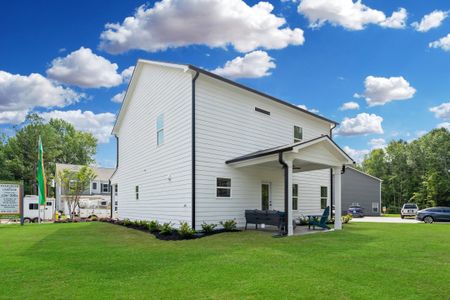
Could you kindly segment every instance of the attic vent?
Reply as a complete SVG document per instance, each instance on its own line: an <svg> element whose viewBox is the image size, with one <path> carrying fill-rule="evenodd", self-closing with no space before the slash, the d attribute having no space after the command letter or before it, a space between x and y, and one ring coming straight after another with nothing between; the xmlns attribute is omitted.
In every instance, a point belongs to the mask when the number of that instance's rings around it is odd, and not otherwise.
<svg viewBox="0 0 450 300"><path fill-rule="evenodd" d="M272 114L270 112L260 108L256 107L255 106L255 111L261 113L268 115Z"/></svg>

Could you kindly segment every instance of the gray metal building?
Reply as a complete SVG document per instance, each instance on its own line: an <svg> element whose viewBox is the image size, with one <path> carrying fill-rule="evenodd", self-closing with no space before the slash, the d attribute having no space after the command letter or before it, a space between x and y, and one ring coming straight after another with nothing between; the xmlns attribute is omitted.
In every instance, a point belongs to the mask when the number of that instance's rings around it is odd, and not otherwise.
<svg viewBox="0 0 450 300"><path fill-rule="evenodd" d="M346 211L351 205L358 205L363 207L365 216L379 216L381 208L381 188L382 180L358 170L350 167L347 167L344 174L342 176L342 210Z"/></svg>

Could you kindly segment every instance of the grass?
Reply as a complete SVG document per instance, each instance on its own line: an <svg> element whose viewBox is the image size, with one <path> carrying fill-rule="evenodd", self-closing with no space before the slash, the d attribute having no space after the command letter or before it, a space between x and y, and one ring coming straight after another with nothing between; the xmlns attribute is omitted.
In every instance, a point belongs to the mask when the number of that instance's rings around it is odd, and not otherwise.
<svg viewBox="0 0 450 300"><path fill-rule="evenodd" d="M389 217L400 218L401 217L400 214L382 214L381 216L385 217Z"/></svg>
<svg viewBox="0 0 450 300"><path fill-rule="evenodd" d="M272 238L271 233L255 231L221 234L197 240L169 242L156 240L151 234L106 223L74 223L70 224L30 224L23 227L16 225L0 225L0 299L7 299L244 299L291 299L450 299L450 225L350 223L341 231L286 238Z"/></svg>

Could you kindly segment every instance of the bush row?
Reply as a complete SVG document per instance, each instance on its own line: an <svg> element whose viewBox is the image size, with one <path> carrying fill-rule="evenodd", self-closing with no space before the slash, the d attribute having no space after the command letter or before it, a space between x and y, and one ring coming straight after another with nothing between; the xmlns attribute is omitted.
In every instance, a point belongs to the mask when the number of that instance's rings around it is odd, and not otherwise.
<svg viewBox="0 0 450 300"><path fill-rule="evenodd" d="M162 224L155 220L151 221L136 220L134 221L127 219L117 220L106 218L100 218L99 221L111 223L148 232L154 235L159 239L164 240L176 240L200 238L209 235L224 232L229 232L238 231L236 227L236 220L229 220L219 223L224 228L220 229L215 229L219 224L210 224L204 223L201 225L202 229L201 231L197 231L191 228L191 226L186 222L180 222L180 225L178 229L174 229L174 224L170 222L162 223Z"/></svg>

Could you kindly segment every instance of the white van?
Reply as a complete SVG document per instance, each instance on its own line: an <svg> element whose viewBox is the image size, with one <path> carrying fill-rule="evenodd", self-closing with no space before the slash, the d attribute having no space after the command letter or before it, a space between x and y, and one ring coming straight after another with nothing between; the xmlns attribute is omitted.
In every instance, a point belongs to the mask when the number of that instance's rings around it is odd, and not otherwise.
<svg viewBox="0 0 450 300"><path fill-rule="evenodd" d="M40 212L39 209L39 200L38 196L34 195L26 195L23 200L24 206L23 208L24 220L25 223L38 222L39 213L41 220L53 220L55 216L55 198L47 198L45 205L40 205Z"/></svg>

